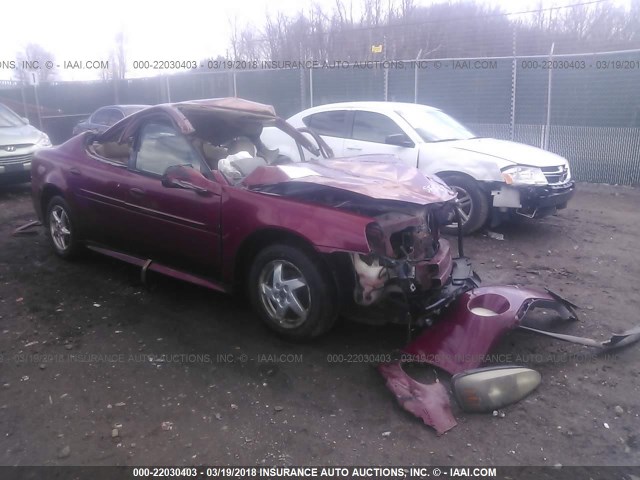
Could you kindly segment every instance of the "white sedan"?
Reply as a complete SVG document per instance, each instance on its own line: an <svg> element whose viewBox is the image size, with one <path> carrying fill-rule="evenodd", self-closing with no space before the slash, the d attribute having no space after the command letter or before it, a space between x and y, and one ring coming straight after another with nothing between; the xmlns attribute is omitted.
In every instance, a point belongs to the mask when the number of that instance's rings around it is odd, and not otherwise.
<svg viewBox="0 0 640 480"><path fill-rule="evenodd" d="M395 154L407 164L416 167L425 174L438 176L457 192L462 214L463 233L470 233L480 228L490 221L494 224L513 213L531 217L540 217L552 214L565 207L575 191L567 160L553 153L524 144L490 138L479 138L450 116L438 109L424 105L392 102L349 102L323 105L305 110L289 118L288 122L297 128L307 127L318 133L333 150L336 158L378 153Z"/></svg>

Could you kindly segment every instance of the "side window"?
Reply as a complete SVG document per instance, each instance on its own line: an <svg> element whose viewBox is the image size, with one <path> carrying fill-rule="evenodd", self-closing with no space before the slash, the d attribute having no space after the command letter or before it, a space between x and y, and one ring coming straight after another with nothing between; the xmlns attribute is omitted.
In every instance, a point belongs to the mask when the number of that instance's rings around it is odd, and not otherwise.
<svg viewBox="0 0 640 480"><path fill-rule="evenodd" d="M386 137L395 134L404 134L404 131L392 120L385 115L373 112L361 111L355 111L352 135L353 140L358 140L379 143L385 143Z"/></svg>
<svg viewBox="0 0 640 480"><path fill-rule="evenodd" d="M111 109L98 109L91 117L91 123L97 124L100 125L108 125L109 117L109 110Z"/></svg>
<svg viewBox="0 0 640 480"><path fill-rule="evenodd" d="M115 109L110 109L109 111L108 120L108 124L109 126L113 125L124 118L124 114L120 111Z"/></svg>
<svg viewBox="0 0 640 480"><path fill-rule="evenodd" d="M312 129L321 135L344 138L345 136L345 120L347 113L346 111L330 111L317 113L303 119L306 126Z"/></svg>
<svg viewBox="0 0 640 480"><path fill-rule="evenodd" d="M194 149L183 136L180 135L169 125L158 123L149 123L142 128L139 139L139 149L136 156L135 168L141 171L155 174L162 175L169 166L190 164L194 168L201 172L201 164L199 156Z"/></svg>

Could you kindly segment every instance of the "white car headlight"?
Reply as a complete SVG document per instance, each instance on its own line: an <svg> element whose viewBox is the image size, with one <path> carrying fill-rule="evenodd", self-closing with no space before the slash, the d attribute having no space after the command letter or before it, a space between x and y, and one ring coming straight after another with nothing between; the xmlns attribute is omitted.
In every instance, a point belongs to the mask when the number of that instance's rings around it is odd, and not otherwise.
<svg viewBox="0 0 640 480"><path fill-rule="evenodd" d="M37 141L36 146L39 147L48 147L52 146L50 139L47 134L43 133L42 132L40 139Z"/></svg>
<svg viewBox="0 0 640 480"><path fill-rule="evenodd" d="M538 167L515 166L507 168L502 171L502 176L506 183L510 185L512 184L516 185L520 184L529 185L547 185L548 183L544 173Z"/></svg>

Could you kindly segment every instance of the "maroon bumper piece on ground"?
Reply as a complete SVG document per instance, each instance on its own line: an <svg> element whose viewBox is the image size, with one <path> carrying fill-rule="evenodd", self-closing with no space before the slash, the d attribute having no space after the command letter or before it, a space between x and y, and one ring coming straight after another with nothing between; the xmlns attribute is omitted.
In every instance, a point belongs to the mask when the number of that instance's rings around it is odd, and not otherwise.
<svg viewBox="0 0 640 480"><path fill-rule="evenodd" d="M427 329L402 350L410 356L412 361L429 363L453 374L477 367L481 364L488 353L502 335L519 324L529 310L535 307L555 309L563 319L574 319L573 305L551 292L514 286L491 286L477 288L463 294L444 315L442 319L431 328Z"/></svg>
<svg viewBox="0 0 640 480"><path fill-rule="evenodd" d="M401 362L379 365L379 371L387 381L387 387L391 390L402 407L423 420L425 424L434 427L439 436L457 425L450 408L449 396L445 387L440 383L435 383L428 385L417 382L408 376L402 369Z"/></svg>
<svg viewBox="0 0 640 480"><path fill-rule="evenodd" d="M457 299L439 322L427 329L403 349L405 362L427 363L445 370L452 375L481 365L491 349L502 335L519 324L530 309L536 307L554 309L564 319L575 319L573 305L552 292L513 286L496 286L492 287L482 287L466 292ZM378 367L389 388L406 410L423 419L426 425L433 426L440 435L454 427L456 423L452 415L446 390L442 384L425 385L415 381L402 370L402 360L394 363L383 364Z"/></svg>

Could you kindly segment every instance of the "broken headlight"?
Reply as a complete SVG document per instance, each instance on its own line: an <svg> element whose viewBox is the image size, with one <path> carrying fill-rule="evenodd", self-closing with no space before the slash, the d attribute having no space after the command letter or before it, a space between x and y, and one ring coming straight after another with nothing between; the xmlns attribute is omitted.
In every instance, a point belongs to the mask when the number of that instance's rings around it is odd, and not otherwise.
<svg viewBox="0 0 640 480"><path fill-rule="evenodd" d="M454 395L463 410L471 412L485 412L495 410L516 402L528 395L540 384L541 376L537 371L523 367L511 366L503 366L499 367L490 367L471 370L457 374L452 377L452 384Z"/></svg>
<svg viewBox="0 0 640 480"><path fill-rule="evenodd" d="M371 251L380 255L386 255L386 248L385 235L381 227L377 222L373 222L368 224L365 231L366 237L369 247Z"/></svg>

